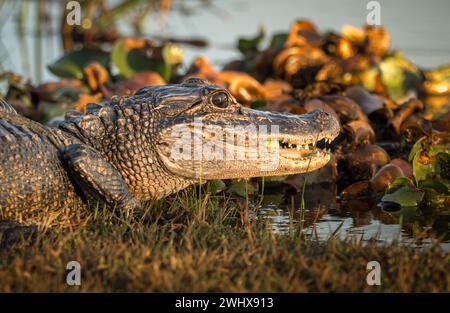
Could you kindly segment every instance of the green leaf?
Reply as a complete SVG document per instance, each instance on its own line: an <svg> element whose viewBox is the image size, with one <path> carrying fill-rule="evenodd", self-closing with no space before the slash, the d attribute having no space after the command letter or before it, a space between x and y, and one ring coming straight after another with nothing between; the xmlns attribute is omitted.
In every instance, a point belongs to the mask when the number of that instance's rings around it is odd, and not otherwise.
<svg viewBox="0 0 450 313"><path fill-rule="evenodd" d="M150 70L157 72L167 80L170 78L170 66L168 71L167 67L168 67L162 59L150 58L139 48L134 48L132 43L127 47L124 39L120 39L115 42L111 52L111 60L113 64L118 70L120 75L126 78L130 78L137 72ZM139 43L137 43L135 47L139 47Z"/></svg>
<svg viewBox="0 0 450 313"><path fill-rule="evenodd" d="M225 183L221 180L212 180L208 182L208 189L213 195L218 193L226 189L226 187Z"/></svg>
<svg viewBox="0 0 450 313"><path fill-rule="evenodd" d="M66 54L54 63L49 65L48 66L49 71L55 75L62 78L70 78L83 79L83 68L92 63L96 62L100 63L103 67L108 68L109 66L109 56L101 52L84 49L81 50L73 51Z"/></svg>
<svg viewBox="0 0 450 313"><path fill-rule="evenodd" d="M407 178L409 177L399 176L401 177L396 177L395 179L389 186L386 190L386 194L390 194L401 188L405 186L414 186L414 184L411 179Z"/></svg>
<svg viewBox="0 0 450 313"><path fill-rule="evenodd" d="M227 193L235 194L241 197L246 197L246 189L248 193L249 194L253 194L257 193L257 189L255 185L250 182L250 181L242 179L243 180L233 180L226 190Z"/></svg>
<svg viewBox="0 0 450 313"><path fill-rule="evenodd" d="M238 41L238 48L243 54L247 54L249 52L257 51L259 45L263 40L265 36L265 30L263 25L262 24L259 28L259 32L258 33L255 37L251 38L239 38Z"/></svg>
<svg viewBox="0 0 450 313"><path fill-rule="evenodd" d="M381 73L381 79L384 85L387 87L390 97L397 100L405 96L408 91L417 89L421 81L420 71L415 65L408 60L404 58L402 54L397 52L381 61L379 65Z"/></svg>
<svg viewBox="0 0 450 313"><path fill-rule="evenodd" d="M419 162L420 157L420 153L417 153L414 158L412 164L413 162L413 172L416 182L418 186L420 182L428 178L426 177L432 176L437 173L436 172L436 167L437 163L435 162L431 162L427 164L422 164L424 163Z"/></svg>
<svg viewBox="0 0 450 313"><path fill-rule="evenodd" d="M450 191L447 185L446 185L441 181L434 179L428 179L426 180L421 182L420 187L420 188L425 190L426 191L430 191L435 192L439 194L446 194L450 195Z"/></svg>
<svg viewBox="0 0 450 313"><path fill-rule="evenodd" d="M418 140L417 141L412 148L408 157L408 161L411 162L412 162L417 153L421 151L422 149L422 143L427 139L426 135Z"/></svg>
<svg viewBox="0 0 450 313"><path fill-rule="evenodd" d="M288 34L286 33L277 33L279 34L274 34L271 40L269 47L272 48L280 49L283 48L288 37Z"/></svg>
<svg viewBox="0 0 450 313"><path fill-rule="evenodd" d="M250 104L251 109L252 108L253 109L257 109L265 106L268 103L264 100L259 99L254 101Z"/></svg>
<svg viewBox="0 0 450 313"><path fill-rule="evenodd" d="M419 190L415 190L407 186L404 186L392 193L386 194L382 197L381 201L386 202L393 202L405 207L417 206L422 200L425 192Z"/></svg>
<svg viewBox="0 0 450 313"><path fill-rule="evenodd" d="M431 156L435 156L441 153L450 154L450 145L433 145L428 152L428 155Z"/></svg>

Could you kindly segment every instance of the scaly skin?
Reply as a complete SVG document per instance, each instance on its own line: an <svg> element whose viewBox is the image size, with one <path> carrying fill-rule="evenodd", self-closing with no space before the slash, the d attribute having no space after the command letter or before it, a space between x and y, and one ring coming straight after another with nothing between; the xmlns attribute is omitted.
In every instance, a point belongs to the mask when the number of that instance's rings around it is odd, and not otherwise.
<svg viewBox="0 0 450 313"><path fill-rule="evenodd" d="M89 105L86 114L73 111L67 113L64 121L56 128L47 127L20 116L5 102L0 103L0 220L13 219L26 224L35 223L50 225L70 219L77 218L88 208L99 201L124 212L140 217L142 202L163 197L202 180L282 175L312 171L326 164L330 153L305 146L321 139L333 140L339 132L339 123L327 113L317 111L303 116L257 111L242 107L227 91L204 80L193 78L179 85L151 86L142 88L130 97L116 97L107 105ZM176 127L183 126L193 135L197 133L204 142L224 142L224 138L213 138L202 128L195 128L200 124L208 126L219 126L234 125L244 126L279 125L279 134L260 135L279 150L279 162L276 168L265 170L260 169L268 161L255 156L254 160L194 160L192 153L186 161L172 158L171 149L177 142L173 134ZM245 148L234 141L227 151L236 151ZM299 149L287 148L288 144L298 145ZM280 143L287 147L281 149ZM245 144L249 144L248 137Z"/></svg>

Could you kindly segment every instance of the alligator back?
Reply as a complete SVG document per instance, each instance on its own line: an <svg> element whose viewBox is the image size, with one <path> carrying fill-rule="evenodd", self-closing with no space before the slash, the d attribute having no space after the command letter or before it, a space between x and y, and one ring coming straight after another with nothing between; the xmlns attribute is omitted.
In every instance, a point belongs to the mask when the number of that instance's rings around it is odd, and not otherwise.
<svg viewBox="0 0 450 313"><path fill-rule="evenodd" d="M83 206L82 201L75 192L73 185L60 160L58 148L51 142L47 136L31 125L39 125L44 130L45 126L33 122L15 113L5 102L0 102L0 219L13 219L27 224L36 223L48 225L63 222L77 213L77 209Z"/></svg>

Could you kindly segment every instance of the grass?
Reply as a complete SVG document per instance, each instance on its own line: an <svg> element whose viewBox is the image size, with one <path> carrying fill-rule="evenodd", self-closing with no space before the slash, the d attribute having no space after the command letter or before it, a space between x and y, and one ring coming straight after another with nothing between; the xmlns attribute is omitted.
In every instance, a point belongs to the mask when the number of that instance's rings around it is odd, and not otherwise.
<svg viewBox="0 0 450 313"><path fill-rule="evenodd" d="M87 292L107 291L194 292L305 292L309 291L376 292L427 292L450 291L449 257L437 243L428 249L415 249L397 244L381 247L374 242L364 245L355 241L340 241L332 238L327 242L321 242L290 232L284 235L275 235L264 221L252 219L245 200L232 199L221 196L213 196L205 191L199 201L191 189L149 206L148 211L151 222L145 225L131 222L106 210L99 209L85 217L88 221L85 226L68 228L63 231L53 230L39 237L33 244L21 243L0 253L0 292L18 291ZM69 286L65 284L66 264L72 260L80 261L82 273L82 286ZM379 261L382 269L381 286L367 286L366 281L366 264L373 260Z"/></svg>

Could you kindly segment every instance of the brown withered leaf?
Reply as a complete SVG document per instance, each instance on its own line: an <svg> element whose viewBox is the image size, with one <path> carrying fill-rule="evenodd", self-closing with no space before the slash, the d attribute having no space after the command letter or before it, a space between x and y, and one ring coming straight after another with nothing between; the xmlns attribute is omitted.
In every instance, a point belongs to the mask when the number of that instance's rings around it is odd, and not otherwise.
<svg viewBox="0 0 450 313"><path fill-rule="evenodd" d="M352 86L346 89L346 95L357 103L359 104L365 114L368 116L373 112L385 109L384 102L380 99L372 95L360 86Z"/></svg>
<svg viewBox="0 0 450 313"><path fill-rule="evenodd" d="M152 85L162 85L166 84L165 80L161 77L159 73L151 71L143 71L141 72L136 72L131 78L120 81L109 87L106 93L105 97L109 98L114 95L132 95L136 91L142 87ZM105 90L102 91L105 93Z"/></svg>
<svg viewBox="0 0 450 313"><path fill-rule="evenodd" d="M292 77L300 71L312 71L312 77L315 78L315 76L322 66L329 61L329 57L319 48L306 46L308 47L291 47L283 50L276 56L272 66L277 77L281 77L291 82Z"/></svg>
<svg viewBox="0 0 450 313"><path fill-rule="evenodd" d="M287 113L298 114L302 114L306 113L305 109L304 107L300 105L299 101L295 99L286 99L282 100L268 100L265 106L260 109L271 111Z"/></svg>
<svg viewBox="0 0 450 313"><path fill-rule="evenodd" d="M347 200L361 198L365 198L369 190L369 181L366 180L362 181L356 182L348 186L344 189L341 191L339 195L341 200Z"/></svg>
<svg viewBox="0 0 450 313"><path fill-rule="evenodd" d="M341 28L341 36L345 39L353 43L360 44L362 44L365 39L366 35L365 31L360 28L354 26L349 24L344 24Z"/></svg>
<svg viewBox="0 0 450 313"><path fill-rule="evenodd" d="M410 116L414 113L418 111L423 110L423 104L419 99L415 98L411 98L401 105L399 109L395 114L391 121L391 124L397 134L400 134L400 129L403 122Z"/></svg>
<svg viewBox="0 0 450 313"><path fill-rule="evenodd" d="M296 89L293 96L301 101L305 101L311 98L319 97L325 95L342 95L345 89L345 86L339 83L333 82L328 82L320 81L310 84L303 89Z"/></svg>
<svg viewBox="0 0 450 313"><path fill-rule="evenodd" d="M439 117L444 113L450 111L450 96L448 95L445 95L441 96L427 96L422 99L425 105L425 108L423 114L424 118L428 120L433 120Z"/></svg>
<svg viewBox="0 0 450 313"><path fill-rule="evenodd" d="M364 29L366 33L365 46L365 52L370 55L379 58L385 55L389 51L390 45L390 36L388 32L381 26L375 25L365 25Z"/></svg>
<svg viewBox="0 0 450 313"><path fill-rule="evenodd" d="M246 104L259 99L266 99L266 91L262 85L255 79L246 73L242 72L228 71L218 72L218 80L226 83L226 87L228 88L230 92L238 101Z"/></svg>
<svg viewBox="0 0 450 313"><path fill-rule="evenodd" d="M345 159L345 168L344 172L351 176L352 181L362 180L366 179L367 180L372 178L373 176L381 167L390 162L389 156L384 149L378 146L374 145L364 145L358 147L353 151L346 154Z"/></svg>
<svg viewBox="0 0 450 313"><path fill-rule="evenodd" d="M287 47L298 46L298 47L310 45L319 46L322 42L322 38L316 26L310 21L305 19L301 19L296 21L292 23L285 45Z"/></svg>
<svg viewBox="0 0 450 313"><path fill-rule="evenodd" d="M329 105L338 115L342 124L345 124L352 121L359 120L364 121L368 121L366 116L359 105L349 97L337 95L325 95L318 98Z"/></svg>
<svg viewBox="0 0 450 313"><path fill-rule="evenodd" d="M195 58L188 70L184 79L191 77L196 77L206 79L215 84L223 86L225 85L225 82L219 80L218 76L218 72L214 68L209 62L207 58L203 56L198 56L200 57Z"/></svg>
<svg viewBox="0 0 450 313"><path fill-rule="evenodd" d="M306 112L311 112L315 110L321 110L328 113L332 115L339 121L339 117L335 110L333 108L323 101L317 98L311 98L313 99L308 99L304 105Z"/></svg>
<svg viewBox="0 0 450 313"><path fill-rule="evenodd" d="M338 61L333 59L330 59L330 61L326 63L320 68L315 77L316 82L317 81L336 82L341 82L342 80L343 71L342 67L341 62Z"/></svg>
<svg viewBox="0 0 450 313"><path fill-rule="evenodd" d="M450 134L450 111L446 113L433 120L432 123L433 129L444 132L449 132Z"/></svg>
<svg viewBox="0 0 450 313"><path fill-rule="evenodd" d="M89 103L98 103L102 98L103 97L101 93L97 93L93 95L83 93L79 95L79 99L78 100L75 104L74 106L75 110L85 113L86 112L86 108Z"/></svg>
<svg viewBox="0 0 450 313"><path fill-rule="evenodd" d="M408 142L413 143L420 139L421 137L426 136L430 136L432 131L433 126L431 122L425 119L420 114L415 114L410 116L401 124L400 131L401 138Z"/></svg>
<svg viewBox="0 0 450 313"><path fill-rule="evenodd" d="M346 39L342 38L340 38L337 44L336 50L339 57L344 60L349 58L356 54L356 52L350 41Z"/></svg>
<svg viewBox="0 0 450 313"><path fill-rule="evenodd" d="M61 79L60 81L44 83L36 87L30 86L29 87L30 92L33 98L37 101L41 101L54 102L55 100L55 95L58 90L65 89L80 89L81 93L82 81L77 79Z"/></svg>
<svg viewBox="0 0 450 313"><path fill-rule="evenodd" d="M370 180L370 186L373 191L378 192L384 192L387 188L396 178L401 176L405 176L401 168L395 164L390 163L383 166Z"/></svg>
<svg viewBox="0 0 450 313"><path fill-rule="evenodd" d="M397 159L392 159L390 163L396 165L401 168L402 172L403 172L404 176L410 178L412 181L414 178L412 165L406 161L405 160L396 158Z"/></svg>
<svg viewBox="0 0 450 313"><path fill-rule="evenodd" d="M349 143L354 146L369 144L373 144L375 140L375 133L370 124L367 121L357 120L356 121L352 121L344 125L343 129L348 138Z"/></svg>
<svg viewBox="0 0 450 313"><path fill-rule="evenodd" d="M265 89L266 99L273 100L282 98L283 99L288 99L293 97L289 94L291 94L293 90L292 86L284 80L268 79L263 83L263 88Z"/></svg>
<svg viewBox="0 0 450 313"><path fill-rule="evenodd" d="M266 90L258 81L248 74L244 72L234 71L224 71L220 72L216 71L206 58L201 56L194 60L184 79L191 77L197 77L209 80L214 84L228 88L232 95L239 101L245 104L248 104L253 101L259 99L266 99Z"/></svg>
<svg viewBox="0 0 450 313"><path fill-rule="evenodd" d="M97 63L94 63L90 64L83 69L84 75L88 85L92 91L96 91L102 86L109 80L109 75L107 70L100 64L96 62Z"/></svg>

